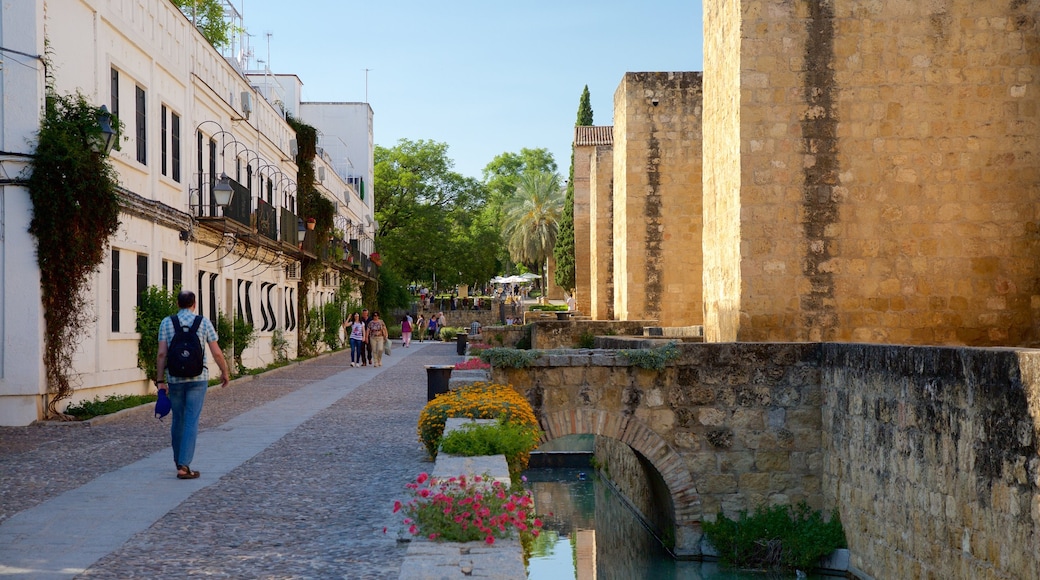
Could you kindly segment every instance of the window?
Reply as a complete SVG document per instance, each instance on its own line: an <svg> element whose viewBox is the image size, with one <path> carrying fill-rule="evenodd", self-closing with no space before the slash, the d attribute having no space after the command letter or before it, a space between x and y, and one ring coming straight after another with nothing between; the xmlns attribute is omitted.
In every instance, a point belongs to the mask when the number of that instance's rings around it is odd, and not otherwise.
<svg viewBox="0 0 1040 580"><path fill-rule="evenodd" d="M113 68L111 71L111 82L110 86L111 98L111 111L113 115L118 116L119 114L119 74L117 70Z"/></svg>
<svg viewBox="0 0 1040 580"><path fill-rule="evenodd" d="M136 155L137 161L142 164L147 164L147 128L146 93L140 86L136 86Z"/></svg>
<svg viewBox="0 0 1040 580"><path fill-rule="evenodd" d="M120 285L120 253L118 249L113 249L111 253L111 332L120 332L120 295L119 291Z"/></svg>
<svg viewBox="0 0 1040 580"><path fill-rule="evenodd" d="M148 285L148 256L138 254L137 259L136 290L137 301L136 303L138 308L143 307L143 301Z"/></svg>
<svg viewBox="0 0 1040 580"><path fill-rule="evenodd" d="M163 260L162 265L162 287L170 292L176 291L178 287L182 287L182 276L183 268L181 263Z"/></svg>
<svg viewBox="0 0 1040 580"><path fill-rule="evenodd" d="M180 116L175 113L171 113L171 161L172 179L180 184L181 181L181 147Z"/></svg>
<svg viewBox="0 0 1040 580"><path fill-rule="evenodd" d="M161 166L161 174L165 176L168 175L167 169L168 159L167 160L168 150L167 142L168 138L167 117L167 109L165 105L161 105L161 116L160 121L161 125L160 129L161 137L160 143L161 149L161 156L160 160Z"/></svg>

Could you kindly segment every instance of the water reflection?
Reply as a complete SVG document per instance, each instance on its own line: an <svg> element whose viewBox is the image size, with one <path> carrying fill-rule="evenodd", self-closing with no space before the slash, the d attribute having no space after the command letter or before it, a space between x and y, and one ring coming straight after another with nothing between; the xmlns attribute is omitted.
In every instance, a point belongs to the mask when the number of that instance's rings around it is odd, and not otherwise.
<svg viewBox="0 0 1040 580"><path fill-rule="evenodd" d="M533 469L526 472L537 510L544 523L544 532L535 542L528 567L528 578L532 580L625 580L642 579L665 580L784 580L797 578L794 574L747 573L721 570L716 563L679 561L674 560L627 506L591 469Z"/></svg>

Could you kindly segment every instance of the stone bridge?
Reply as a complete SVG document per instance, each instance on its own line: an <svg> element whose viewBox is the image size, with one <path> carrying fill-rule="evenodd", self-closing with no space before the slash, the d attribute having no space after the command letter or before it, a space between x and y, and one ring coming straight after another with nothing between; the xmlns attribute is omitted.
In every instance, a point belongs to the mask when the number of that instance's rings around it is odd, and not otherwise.
<svg viewBox="0 0 1040 580"><path fill-rule="evenodd" d="M562 350L545 352L527 369L492 369L493 381L511 384L532 403L547 441L569 435L592 434L625 444L650 472L668 516L658 529L680 557L700 557L701 520L713 520L720 510L731 517L762 504L795 504L803 500L816 509L838 509L846 530L854 573L876 577L904 577L909 569L937 577L1040 577L1040 459L1036 447L1040 429L1040 352L1032 350L926 347L821 343L680 344L681 356L660 371L636 367L622 349ZM653 346L653 341L631 340L630 347Z"/></svg>

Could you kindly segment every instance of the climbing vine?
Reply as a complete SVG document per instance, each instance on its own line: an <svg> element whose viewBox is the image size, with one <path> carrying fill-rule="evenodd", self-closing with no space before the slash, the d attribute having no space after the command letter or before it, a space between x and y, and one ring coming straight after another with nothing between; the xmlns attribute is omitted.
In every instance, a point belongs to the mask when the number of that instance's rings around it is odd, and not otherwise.
<svg viewBox="0 0 1040 580"><path fill-rule="evenodd" d="M315 171L314 160L317 155L317 145L318 133L315 128L289 115L287 121L297 134L298 152L296 159L298 169L297 180L297 197L298 209L302 219L314 218L316 227L305 234L315 243L307 242L308 249L312 249L317 258L304 258L301 263L302 267L298 296L298 311L301 315L300 328L309 328L311 312L307 305L307 298L310 287L316 283L327 268L321 256L326 255L332 229L335 209L331 202L319 194L315 186ZM313 355L312 349L302 337L304 333L300 333L298 348L302 354Z"/></svg>
<svg viewBox="0 0 1040 580"><path fill-rule="evenodd" d="M85 294L89 287L91 278L103 262L109 239L119 228L119 204L117 175L106 156L91 150L88 144L101 137L98 122L99 108L89 104L82 95L59 95L49 88L36 149L32 160L28 188L32 206L32 218L28 230L36 240L44 319L44 362L48 391L53 394L47 404L47 417L65 417L55 408L58 402L69 397L73 391L72 361L79 339L85 335L94 318L83 310L91 302ZM113 125L119 136L122 126L114 118Z"/></svg>

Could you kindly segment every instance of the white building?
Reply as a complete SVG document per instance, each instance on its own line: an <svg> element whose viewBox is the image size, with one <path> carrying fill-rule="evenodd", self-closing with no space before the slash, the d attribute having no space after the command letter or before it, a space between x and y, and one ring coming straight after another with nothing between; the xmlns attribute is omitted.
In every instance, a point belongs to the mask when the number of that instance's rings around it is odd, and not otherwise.
<svg viewBox="0 0 1040 580"><path fill-rule="evenodd" d="M272 339L278 334L286 338L295 357L300 264L315 257L299 238L303 222L297 210L296 135L284 117L286 101L268 102L256 87L256 74L246 74L240 61L223 57L168 0L107 1L103 0L24 0L4 4L0 26L0 249L0 425L24 425L42 417L48 398L43 362L43 318L34 240L26 231L32 211L23 173L33 152L45 95L45 45L49 72L58 94L79 92L96 105L106 104L123 121L125 139L111 157L125 196L119 232L110 240L109 258L95 277L90 303L84 304L84 315L96 317L91 335L82 337L74 364L79 386L70 402L117 394L144 394L153 388L137 363L138 341L156 338L135 333L135 305L140 291L148 286L183 287L199 295L199 312L215 320L219 312L232 319L238 313L253 324L258 338L243 356L245 366L260 367L273 361ZM342 275L373 282L378 273L368 259L374 235L372 192L372 112L367 104L350 104L354 123L329 127L324 117L311 121L296 85L290 108L325 135L316 165L320 192L337 205L335 224L356 251L332 265L309 297L311 305L330 299ZM235 195L224 210L213 202L212 190L222 173L228 176Z"/></svg>

